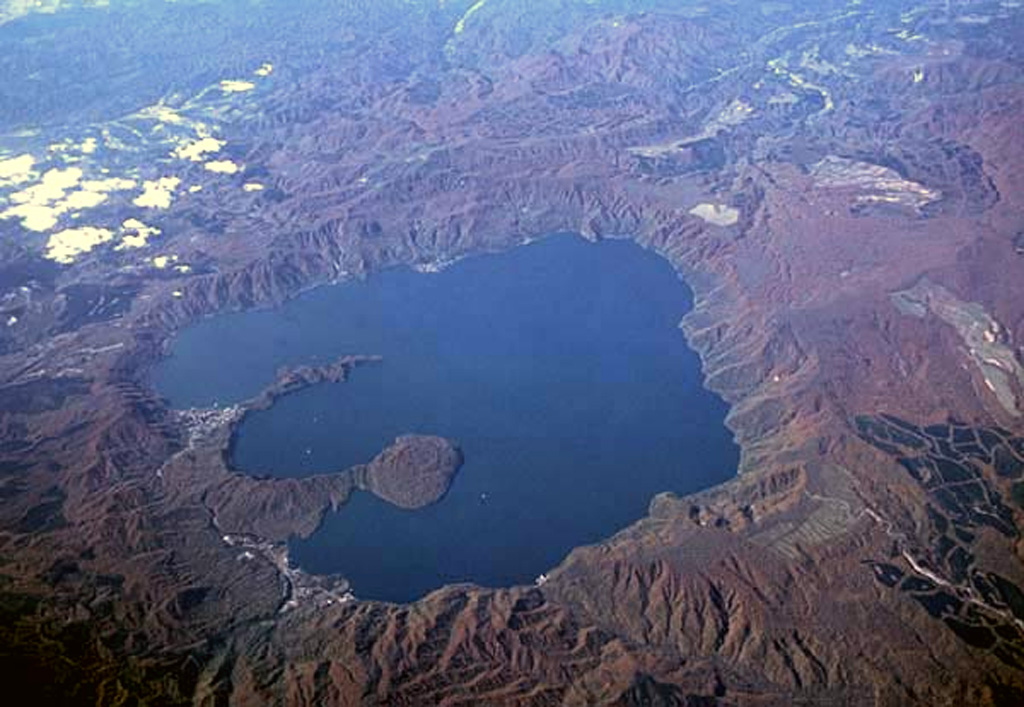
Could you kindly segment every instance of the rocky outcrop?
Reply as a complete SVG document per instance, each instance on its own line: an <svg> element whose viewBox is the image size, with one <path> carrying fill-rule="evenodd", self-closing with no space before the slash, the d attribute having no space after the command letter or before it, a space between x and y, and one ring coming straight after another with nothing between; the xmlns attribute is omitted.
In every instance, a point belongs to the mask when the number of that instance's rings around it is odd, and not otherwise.
<svg viewBox="0 0 1024 707"><path fill-rule="evenodd" d="M300 391L309 387L326 383L337 383L346 381L352 370L357 366L372 363L379 363L382 359L378 356L345 356L329 364L322 366L307 366L286 367L278 371L275 381L264 389L255 397L243 404L246 410L268 410L280 398Z"/></svg>
<svg viewBox="0 0 1024 707"><path fill-rule="evenodd" d="M299 478L255 478L242 473L222 471L222 481L211 485L203 498L219 529L229 533L249 534L272 541L282 542L293 536L306 537L316 530L327 510L337 510L355 490L369 491L382 499L399 507L411 509L433 504L443 496L462 463L461 453L453 444L442 438L410 435L401 437L367 464L335 473ZM214 469L207 466L204 473L211 475Z"/></svg>

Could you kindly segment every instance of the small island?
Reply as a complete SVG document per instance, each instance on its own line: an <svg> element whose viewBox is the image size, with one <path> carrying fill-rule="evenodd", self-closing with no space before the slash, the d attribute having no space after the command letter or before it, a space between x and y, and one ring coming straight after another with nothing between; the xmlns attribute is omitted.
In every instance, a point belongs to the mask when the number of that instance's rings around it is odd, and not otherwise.
<svg viewBox="0 0 1024 707"><path fill-rule="evenodd" d="M239 534L249 534L273 542L283 542L292 537L306 537L315 531L328 511L339 509L355 490L365 490L402 509L417 509L435 503L445 495L464 458L455 443L441 437L422 435L401 435L369 462L301 478L260 477L230 467L230 449L240 424L249 412L267 410L283 397L319 384L344 382L357 366L381 363L381 355L347 355L321 366L306 365L280 368L273 382L249 400L227 408L177 410L177 415L187 447L160 470L165 483L185 488L203 478L220 477L206 498L221 531Z"/></svg>

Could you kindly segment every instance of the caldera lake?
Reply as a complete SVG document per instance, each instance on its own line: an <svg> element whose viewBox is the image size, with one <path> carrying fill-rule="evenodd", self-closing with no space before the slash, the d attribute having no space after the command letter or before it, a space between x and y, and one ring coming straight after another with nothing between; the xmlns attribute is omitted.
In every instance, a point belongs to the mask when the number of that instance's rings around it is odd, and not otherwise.
<svg viewBox="0 0 1024 707"><path fill-rule="evenodd" d="M305 476L336 471L368 461L403 433L431 434L449 438L461 447L466 461L439 502L418 510L402 510L366 492L357 492L309 538L290 541L291 562L311 573L344 575L359 598L406 602L447 584L467 582L493 587L528 583L560 562L572 548L607 538L645 515L652 497L661 492L691 493L721 482L735 474L739 451L724 423L727 406L703 387L699 360L687 345L678 323L692 305L689 290L665 259L626 240L589 241L560 234L509 251L466 258L436 274L395 267L362 280L316 288L274 309L220 315L185 329L172 342L171 355L154 371L154 385L176 407L206 407L244 401L272 382L279 366L326 363L345 354L381 355L382 362L356 368L347 382L314 386L279 399L270 409L247 414L237 431L231 453L233 468L256 475Z"/></svg>

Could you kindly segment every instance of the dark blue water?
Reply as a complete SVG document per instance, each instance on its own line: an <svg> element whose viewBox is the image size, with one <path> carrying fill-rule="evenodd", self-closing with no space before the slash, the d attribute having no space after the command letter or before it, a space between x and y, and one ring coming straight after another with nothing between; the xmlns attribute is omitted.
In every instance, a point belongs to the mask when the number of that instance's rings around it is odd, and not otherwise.
<svg viewBox="0 0 1024 707"><path fill-rule="evenodd" d="M507 253L467 259L441 273L425 275L401 268L374 275L365 282L317 289L276 310L221 316L187 330L176 340L172 356L157 372L157 387L178 406L234 402L259 391L282 363L326 361L344 353L384 355L384 363L357 369L348 383L317 386L280 400L271 410L250 415L238 431L233 462L253 473L295 476L340 469L369 460L399 434L414 432L446 436L460 443L467 461L443 501L418 511L404 511L360 492L309 539L292 542L292 561L310 572L345 574L359 597L407 602L447 583L470 581L493 587L528 582L558 563L572 547L601 540L643 516L652 496L662 491L691 492L724 480L733 474L739 457L724 421L725 404L702 388L698 358L688 348L677 324L690 305L689 291L663 259L626 241L592 244L572 236L556 236Z"/></svg>

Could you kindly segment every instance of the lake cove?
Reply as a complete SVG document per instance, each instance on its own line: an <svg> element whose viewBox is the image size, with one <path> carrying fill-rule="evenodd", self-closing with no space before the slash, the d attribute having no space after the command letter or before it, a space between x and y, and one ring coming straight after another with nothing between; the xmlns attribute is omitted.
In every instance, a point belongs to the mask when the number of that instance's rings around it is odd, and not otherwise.
<svg viewBox="0 0 1024 707"><path fill-rule="evenodd" d="M346 383L318 385L280 399L268 410L249 414L238 431L232 453L233 466L255 475L302 476L333 471L368 461L401 433L447 436L461 446L466 461L443 500L426 508L408 512L360 491L307 539L291 542L291 561L308 572L344 574L358 598L408 602L448 583L471 582L491 587L527 583L560 562L573 547L602 540L643 516L652 497L659 492L691 493L728 479L737 468L738 450L723 423L727 406L703 387L698 358L688 347L677 324L692 304L688 289L664 259L628 241L590 242L561 234L504 253L467 258L436 274L393 268L362 281L315 289L276 309L218 316L185 330L173 343L172 354L155 373L156 388L178 407L233 403L253 395L272 380L278 366L325 362L345 354L379 354L383 362L357 368Z"/></svg>

